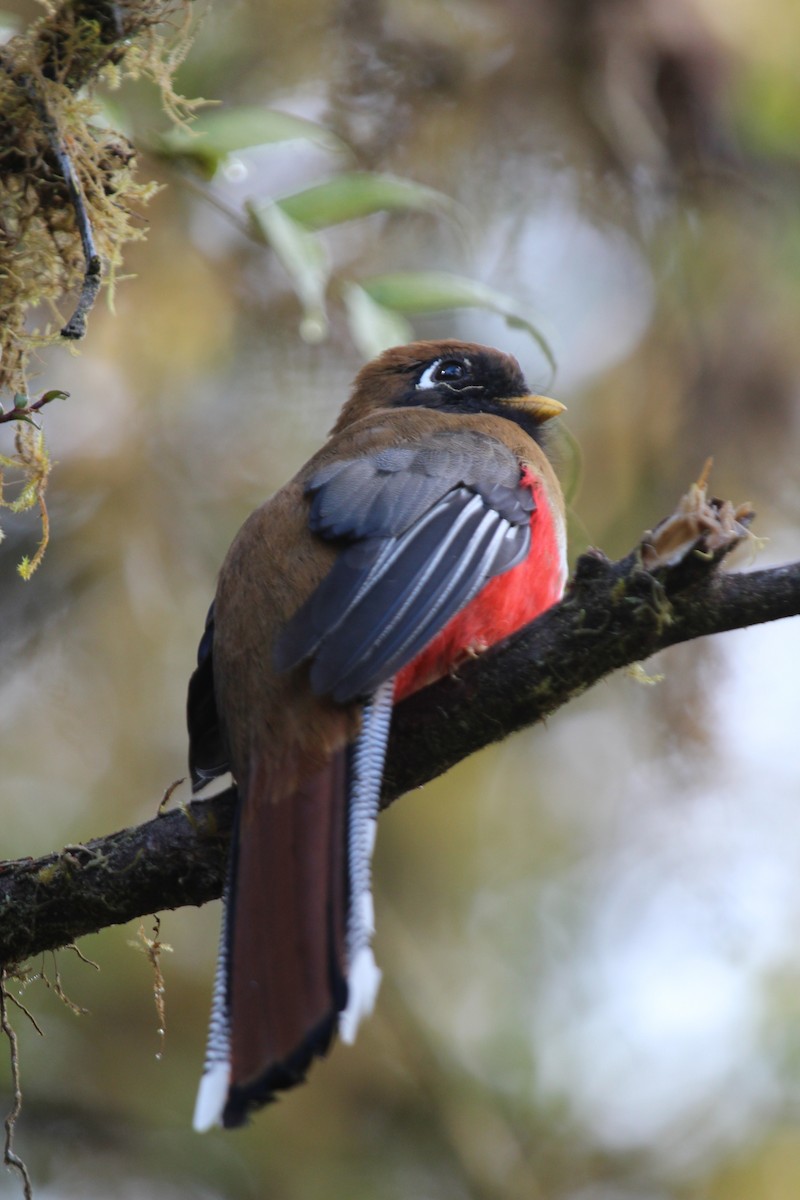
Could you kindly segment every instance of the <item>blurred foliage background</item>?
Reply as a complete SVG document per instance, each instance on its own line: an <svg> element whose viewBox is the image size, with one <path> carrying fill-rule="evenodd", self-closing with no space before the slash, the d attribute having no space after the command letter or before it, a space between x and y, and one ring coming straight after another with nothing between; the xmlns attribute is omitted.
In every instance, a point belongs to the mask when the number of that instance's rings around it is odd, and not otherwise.
<svg viewBox="0 0 800 1200"><path fill-rule="evenodd" d="M537 341L493 311L466 309L407 316L416 335L471 337L515 352L533 385L564 399L584 463L572 518L572 555L592 542L615 556L665 514L712 453L716 494L756 505L760 565L799 557L800 331L800 8L783 0L238 0L208 8L177 86L186 95L218 98L231 110L271 108L321 123L339 142L303 138L232 150L209 181L180 158L154 90L138 84L107 95L107 113L139 146L140 169L166 185L147 209L148 239L133 246L111 310L99 305L78 356L48 351L31 386L71 391L44 414L54 468L49 494L54 539L34 580L22 583L14 566L38 541L35 514L5 515L2 560L3 855L33 855L151 817L167 784L185 773L184 694L218 565L241 519L310 455L332 423L362 358L341 284L400 271L450 271L512 299L516 315L535 315L558 360L555 378ZM353 1049L338 1047L310 1081L237 1134L193 1135L189 1123L205 1038L219 907L163 914L166 1037L159 1037L151 970L132 925L83 940L98 973L66 951L38 962L22 992L45 1037L18 1015L25 1104L16 1139L44 1197L194 1197L413 1200L774 1200L800 1191L800 761L797 756L799 631L789 622L676 649L647 668L665 675L657 687L616 676L539 728L474 758L383 815L377 853L377 955L386 975L377 1010ZM328 336L298 298L291 252L253 237L246 211L357 169L385 172L439 192L453 203L369 215L324 231ZM40 10L6 0L8 28ZM70 999L90 1012L78 1017L54 993L56 971ZM573 476L576 458L563 443L562 473ZM0 1196L18 1196L18 1180L6 1178Z"/></svg>

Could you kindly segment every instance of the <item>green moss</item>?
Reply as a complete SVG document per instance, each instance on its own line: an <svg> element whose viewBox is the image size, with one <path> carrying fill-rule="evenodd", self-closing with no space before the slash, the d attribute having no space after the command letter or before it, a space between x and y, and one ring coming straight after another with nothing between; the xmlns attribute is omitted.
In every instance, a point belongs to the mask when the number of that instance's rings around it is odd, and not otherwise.
<svg viewBox="0 0 800 1200"><path fill-rule="evenodd" d="M48 13L0 51L0 291L0 394L11 392L19 409L19 397L27 397L31 357L41 348L62 340L62 330L81 295L81 319L73 315L70 337L82 336L85 326L83 314L95 300L98 262L94 266L94 289L82 294L87 275L89 247L84 245L76 204L81 203L93 248L102 263L102 286L112 291L128 244L146 235L142 209L158 186L135 178L135 151L126 138L95 123L99 109L92 92L99 79L115 87L125 78L149 77L159 86L165 110L176 122L185 122L192 108L174 92L172 80L190 45L188 0L140 0L135 10L117 9L98 0L73 0L58 7L47 5ZM16 512L39 504L42 534L37 548L17 565L19 574L27 581L41 562L49 537L45 492L50 465L41 432L22 424L28 417L16 422L16 455L0 456L0 504ZM17 484L10 497L3 485Z"/></svg>
<svg viewBox="0 0 800 1200"><path fill-rule="evenodd" d="M111 39L101 20L86 17L92 5L75 3L55 9L9 43L2 52L0 80L0 250L5 269L0 274L0 389L27 394L30 357L38 348L57 341L83 282L86 264L73 201L53 148L55 141L68 156L104 267L104 286L112 287L128 243L146 236L141 209L157 189L154 183L135 179L135 153L126 138L94 123L99 109L91 92L99 79L116 86L122 79L147 75L160 86L166 111L177 120L185 120L190 110L173 91L172 77L190 44L187 3L144 0ZM163 22L182 12L185 19L178 29Z"/></svg>

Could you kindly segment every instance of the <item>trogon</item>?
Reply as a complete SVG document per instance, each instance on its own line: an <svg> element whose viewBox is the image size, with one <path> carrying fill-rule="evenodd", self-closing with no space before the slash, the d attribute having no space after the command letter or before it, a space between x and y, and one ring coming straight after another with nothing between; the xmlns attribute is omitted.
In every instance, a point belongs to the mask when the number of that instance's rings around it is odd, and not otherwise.
<svg viewBox="0 0 800 1200"><path fill-rule="evenodd" d="M299 473L251 515L238 533L223 563L187 698L193 789L230 770L238 797L205 1068L195 1110L195 1128L241 1125L250 1111L303 1080L313 1057L326 1054L336 1029L347 1042L373 1004L380 976L370 947L373 928L370 868L385 751L393 705L531 621L562 595L566 577L564 502L543 445L545 424L564 408L557 401L530 394L516 359L491 348L450 340L417 342L388 350L361 370L327 442Z"/></svg>

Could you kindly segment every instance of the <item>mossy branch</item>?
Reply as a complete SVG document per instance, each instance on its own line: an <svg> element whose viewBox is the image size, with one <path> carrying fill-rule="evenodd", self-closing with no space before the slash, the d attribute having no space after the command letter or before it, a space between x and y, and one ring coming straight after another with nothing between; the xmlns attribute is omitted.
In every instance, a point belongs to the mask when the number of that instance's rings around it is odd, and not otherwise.
<svg viewBox="0 0 800 1200"><path fill-rule="evenodd" d="M189 0L66 0L0 50L0 224L4 232L4 270L0 277L0 391L27 394L27 361L32 350L62 338L72 340L84 336L87 318L106 272L112 279L127 242L144 236L140 208L156 188L133 180L134 152L124 136L106 130L93 120L97 111L90 91L102 72L112 85L124 76L150 75L160 85L167 110L175 115L181 105L172 88L171 75L189 47ZM75 294L69 320L58 311ZM29 316L42 314L38 328L29 328Z"/></svg>
<svg viewBox="0 0 800 1200"><path fill-rule="evenodd" d="M655 652L698 637L800 614L800 563L740 575L721 572L722 559L747 536L752 513L718 501L707 501L702 483L693 487L675 512L623 559L613 562L595 550L583 555L564 599L512 639L464 665L456 677L444 679L397 706L384 783L383 805L439 774L469 754L545 717L616 669L645 659ZM41 858L11 862L0 867L0 963L13 964L107 926L167 908L202 904L220 895L234 811L235 791L231 788L210 800L196 800L145 823Z"/></svg>
<svg viewBox="0 0 800 1200"><path fill-rule="evenodd" d="M150 75L160 86L167 111L180 120L180 101L172 89L171 75L189 47L189 0L65 0L0 50L0 238L3 260L0 276L0 392L14 396L11 408L0 405L0 424L16 422L16 457L0 456L0 505L15 511L39 503L43 533L33 557L23 557L17 572L27 580L41 561L50 535L45 497L49 460L41 433L34 448L26 426L49 399L66 393L51 389L42 400L31 402L27 384L29 358L35 350L60 340L71 342L85 337L88 317L105 280L112 283L127 243L145 236L140 209L157 188L134 181L134 152L127 140L93 120L98 110L89 92L102 71L111 84L126 76ZM3 496L2 467L22 467L20 496L11 501Z"/></svg>

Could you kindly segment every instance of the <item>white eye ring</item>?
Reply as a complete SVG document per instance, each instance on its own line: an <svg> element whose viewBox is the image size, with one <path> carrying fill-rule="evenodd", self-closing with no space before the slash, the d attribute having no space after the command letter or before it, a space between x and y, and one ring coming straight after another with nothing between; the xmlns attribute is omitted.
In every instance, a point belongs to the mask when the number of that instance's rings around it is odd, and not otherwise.
<svg viewBox="0 0 800 1200"><path fill-rule="evenodd" d="M441 385L442 380L437 381L432 378L443 361L450 361L443 358L440 358L432 363L422 374L416 386L417 390L422 390L431 389ZM469 360L464 359L463 364L468 370L471 364Z"/></svg>
<svg viewBox="0 0 800 1200"><path fill-rule="evenodd" d="M416 386L418 390L430 389L437 386L432 377L434 373L443 360L439 358L429 366L422 374Z"/></svg>

